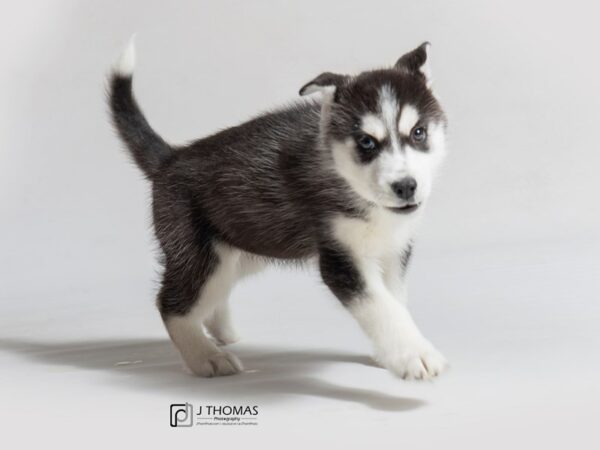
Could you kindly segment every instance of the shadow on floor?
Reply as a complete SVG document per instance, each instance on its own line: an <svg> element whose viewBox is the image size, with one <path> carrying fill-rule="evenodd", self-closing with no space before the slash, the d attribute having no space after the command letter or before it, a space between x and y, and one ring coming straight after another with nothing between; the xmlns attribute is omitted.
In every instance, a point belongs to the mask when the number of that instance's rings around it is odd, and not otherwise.
<svg viewBox="0 0 600 450"><path fill-rule="evenodd" d="M361 404L377 410L392 411L412 410L424 405L422 400L400 397L373 390L342 386L316 378L314 374L332 363L344 363L370 366L375 370L382 370L373 364L370 358L364 356L324 351L309 351L285 350L267 347L253 347L236 344L230 347L241 359L248 370L240 375L207 379L196 378L184 371L178 354L169 340L102 340L82 342L40 342L24 339L0 338L0 350L18 354L36 363L55 366L53 372L58 370L71 371L73 367L86 370L103 371L112 374L111 381L126 384L128 388L158 390L189 398L190 394L206 399L239 401L254 400L264 403L280 401L295 396L313 396Z"/></svg>

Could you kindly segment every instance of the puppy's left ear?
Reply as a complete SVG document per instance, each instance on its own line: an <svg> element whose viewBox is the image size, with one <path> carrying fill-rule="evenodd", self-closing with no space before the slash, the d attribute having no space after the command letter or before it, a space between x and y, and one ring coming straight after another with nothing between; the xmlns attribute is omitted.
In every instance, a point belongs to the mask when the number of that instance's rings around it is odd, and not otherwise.
<svg viewBox="0 0 600 450"><path fill-rule="evenodd" d="M347 83L350 77L346 75L337 74L329 72L326 72L321 74L311 81L306 84L300 89L299 94L302 96L311 94L315 92L334 93L340 87Z"/></svg>
<svg viewBox="0 0 600 450"><path fill-rule="evenodd" d="M431 76L431 71L429 61L429 56L431 45L429 42L425 42L418 47L405 55L404 55L397 61L394 67L397 69L407 71L412 74L423 76L428 86L430 86L432 81Z"/></svg>

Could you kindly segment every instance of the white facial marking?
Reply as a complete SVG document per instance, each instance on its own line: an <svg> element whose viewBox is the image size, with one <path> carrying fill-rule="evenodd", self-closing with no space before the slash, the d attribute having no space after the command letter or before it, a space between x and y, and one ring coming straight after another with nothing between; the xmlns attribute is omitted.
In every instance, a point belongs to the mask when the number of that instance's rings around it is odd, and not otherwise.
<svg viewBox="0 0 600 450"><path fill-rule="evenodd" d="M419 119L419 114L416 108L413 105L407 104L403 106L398 125L398 130L402 135L409 136L412 130L417 123Z"/></svg>
<svg viewBox="0 0 600 450"><path fill-rule="evenodd" d="M332 154L335 168L340 175L345 179L355 192L365 199L377 203L378 199L375 194L376 190L372 183L373 176L372 172L374 169L373 165L362 165L357 163L355 153L355 142L350 138L343 142L333 142L332 147Z"/></svg>
<svg viewBox="0 0 600 450"><path fill-rule="evenodd" d="M385 204L387 206L393 206L397 204L398 200L392 190L391 185L395 182L399 181L408 175L409 168L407 162L406 155L399 150L394 149L392 152L387 151L381 154L377 163L378 168L377 173L377 183L379 190L383 193L387 193L386 197L388 198Z"/></svg>
<svg viewBox="0 0 600 450"><path fill-rule="evenodd" d="M362 118L361 123L361 129L366 133L374 137L380 141L386 137L387 133L386 128L384 124L380 118L373 114L367 114Z"/></svg>
<svg viewBox="0 0 600 450"><path fill-rule="evenodd" d="M335 170L348 182L354 192L364 199L385 208L386 214L395 214L386 208L406 206L406 201L402 200L394 191L393 184L407 177L416 179L417 185L414 197L414 203L422 203L428 198L436 171L445 153L444 149L445 131L443 124L427 123L428 151L423 151L401 143L400 136L409 135L420 119L418 111L414 105L405 104L400 111L398 96L391 85L382 85L378 93L378 111L365 115L361 120L361 129L384 143L383 147L377 149L373 158L367 161L362 160L354 140L351 136L343 140L334 140L330 143ZM331 111L325 108L328 103L324 102L322 117L326 117Z"/></svg>
<svg viewBox="0 0 600 450"><path fill-rule="evenodd" d="M395 94L390 86L384 84L379 93L379 107L381 116L387 130L387 134L391 136L391 143L394 151L401 149L395 131L395 123L398 113L399 106Z"/></svg>
<svg viewBox="0 0 600 450"><path fill-rule="evenodd" d="M382 119L386 126L387 133L390 137L390 146L381 153L375 164L375 178L374 182L385 205L390 206L397 203L396 195L391 191L391 185L406 175L406 161L405 154L401 151L401 147L397 130L397 124L399 107L396 94L390 85L385 85L380 89L379 96L379 108Z"/></svg>

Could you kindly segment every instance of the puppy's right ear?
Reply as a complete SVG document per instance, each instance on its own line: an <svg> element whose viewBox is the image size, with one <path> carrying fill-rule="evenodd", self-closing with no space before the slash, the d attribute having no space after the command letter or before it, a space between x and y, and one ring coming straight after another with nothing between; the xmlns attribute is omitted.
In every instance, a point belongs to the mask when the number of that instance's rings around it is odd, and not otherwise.
<svg viewBox="0 0 600 450"><path fill-rule="evenodd" d="M347 83L350 77L346 75L337 74L329 72L326 72L321 74L311 81L306 84L300 89L299 94L302 96L311 94L315 92L334 93L336 89Z"/></svg>

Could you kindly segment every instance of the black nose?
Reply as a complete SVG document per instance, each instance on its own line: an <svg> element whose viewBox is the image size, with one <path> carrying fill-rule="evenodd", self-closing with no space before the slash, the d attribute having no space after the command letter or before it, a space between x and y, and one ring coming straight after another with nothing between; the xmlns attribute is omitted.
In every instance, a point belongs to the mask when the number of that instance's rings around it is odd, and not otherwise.
<svg viewBox="0 0 600 450"><path fill-rule="evenodd" d="M392 189L396 194L400 198L407 201L413 199L417 187L417 183L415 179L411 177L407 177L391 185Z"/></svg>

